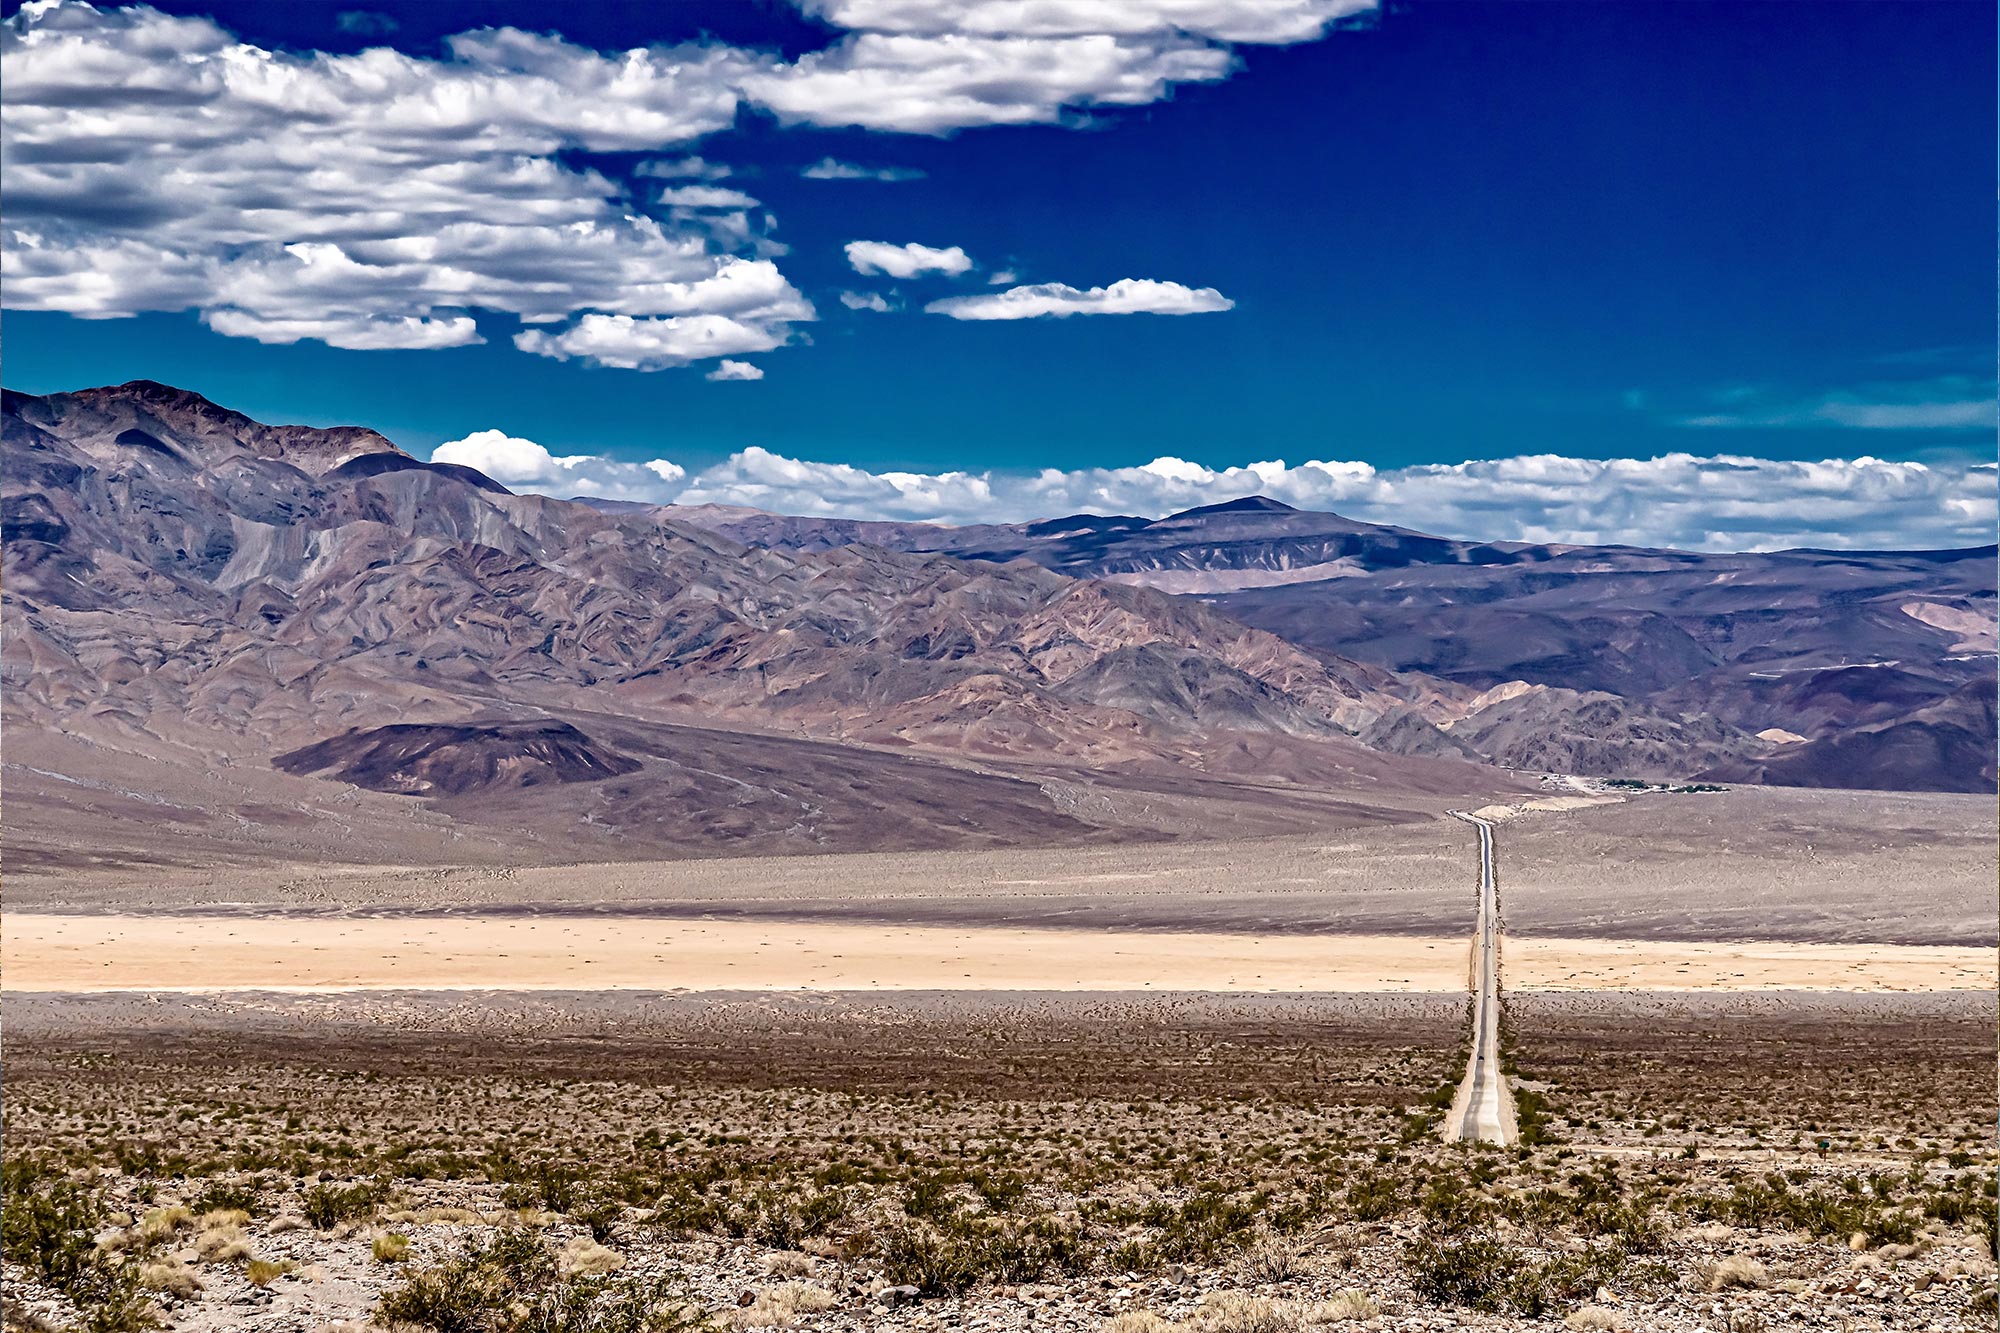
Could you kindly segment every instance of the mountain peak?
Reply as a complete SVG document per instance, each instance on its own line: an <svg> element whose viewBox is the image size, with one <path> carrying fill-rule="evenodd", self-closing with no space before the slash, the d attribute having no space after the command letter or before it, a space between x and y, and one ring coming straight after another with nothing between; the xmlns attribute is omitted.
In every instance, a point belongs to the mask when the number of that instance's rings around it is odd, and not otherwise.
<svg viewBox="0 0 2000 1333"><path fill-rule="evenodd" d="M1295 513L1299 511L1294 507L1266 496L1258 494L1216 504L1188 509L1168 516L1167 521L1214 515L1268 512L1273 513Z"/></svg>

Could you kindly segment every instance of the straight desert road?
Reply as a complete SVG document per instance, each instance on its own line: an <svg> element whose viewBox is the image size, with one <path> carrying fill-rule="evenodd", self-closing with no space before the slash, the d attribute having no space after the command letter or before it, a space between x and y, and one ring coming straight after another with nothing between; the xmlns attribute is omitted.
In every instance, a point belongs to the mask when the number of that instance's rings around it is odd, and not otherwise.
<svg viewBox="0 0 2000 1333"><path fill-rule="evenodd" d="M1476 829L1479 879L1479 904L1472 949L1473 1032L1467 1070L1447 1119L1447 1138L1508 1144L1518 1137L1512 1101L1500 1062L1500 945L1493 823L1479 816L1455 811L1453 815Z"/></svg>
<svg viewBox="0 0 2000 1333"><path fill-rule="evenodd" d="M370 916L350 917L8 912L0 920L0 985L6 992L675 989L700 990L979 990L1317 993L1348 991L1464 993L1466 982L1466 936L1049 929L591 914ZM1925 991L1992 989L1994 950L1969 946L1891 946L1785 942L1730 943L1536 937L1507 943L1510 991L1733 990Z"/></svg>

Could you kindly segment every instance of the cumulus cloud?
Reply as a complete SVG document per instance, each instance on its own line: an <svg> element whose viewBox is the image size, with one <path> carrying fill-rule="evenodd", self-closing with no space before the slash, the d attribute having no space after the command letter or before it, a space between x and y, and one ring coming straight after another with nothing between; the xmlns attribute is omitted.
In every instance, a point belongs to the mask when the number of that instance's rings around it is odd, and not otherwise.
<svg viewBox="0 0 2000 1333"><path fill-rule="evenodd" d="M578 496L645 501L676 489L686 480L684 470L670 461L660 460L634 464L591 455L557 457L540 444L490 428L438 446L432 453L431 461L472 467L510 487L567 498Z"/></svg>
<svg viewBox="0 0 2000 1333"><path fill-rule="evenodd" d="M759 200L739 190L708 185L682 185L665 188L659 192L658 201L664 205L693 208L744 209L756 207Z"/></svg>
<svg viewBox="0 0 2000 1333"><path fill-rule="evenodd" d="M601 54L552 37L493 29L449 38L447 59L425 60L382 47L350 55L270 51L240 41L209 19L171 17L141 5L115 10L46 0L23 7L0 32L0 78L6 86L4 269L7 305L97 318L193 308L218 332L276 342L315 338L341 347L440 347L478 341L472 311L508 314L529 325L561 322L586 313L632 321L712 312L757 329L757 343L783 342L789 321L812 318L810 306L767 264L758 277L770 299L762 310L743 308L728 291L741 285L744 256L718 252L714 226L645 217L599 172L563 162L564 151L633 152L691 140L734 123L743 70L764 59L714 45ZM580 327L515 341L550 354L591 341ZM717 296L721 305L690 308L688 293ZM735 195L699 202L743 207Z"/></svg>
<svg viewBox="0 0 2000 1333"><path fill-rule="evenodd" d="M1543 543L1620 544L1707 550L1766 550L1796 547L1907 549L1991 544L2000 513L1995 464L1922 464L1865 457L1806 462L1723 455L1597 460L1540 455L1384 470L1359 461L1259 461L1220 469L1169 456L1139 466L1012 473L993 471L875 472L849 464L798 460L752 446L692 476L656 460L652 477L631 478L629 463L581 458L549 460L570 469L552 489L524 474L544 464L534 455L499 478L558 494L578 473L626 481L619 498L739 505L802 515L956 523L1018 522L1080 513L1158 516L1259 493L1293 505L1460 538Z"/></svg>
<svg viewBox="0 0 2000 1333"><path fill-rule="evenodd" d="M839 161L829 156L803 169L801 174L804 178L820 180L865 180L881 182L902 182L923 179L927 174L920 169L899 167L871 167Z"/></svg>
<svg viewBox="0 0 2000 1333"><path fill-rule="evenodd" d="M1994 430L2000 422L1992 378L1953 374L1918 380L1882 383L1799 398L1777 395L1765 390L1747 387L1720 393L1716 409L1681 417L1678 425L1711 429L1768 428L1841 428L1867 430Z"/></svg>
<svg viewBox="0 0 2000 1333"><path fill-rule="evenodd" d="M1080 289L1059 282L1012 287L999 293L938 299L925 305L926 311L962 320L1009 320L1077 315L1163 314L1178 315L1231 310L1235 303L1213 288L1192 289L1179 283L1127 278L1104 287Z"/></svg>
<svg viewBox="0 0 2000 1333"><path fill-rule="evenodd" d="M849 291L841 291L838 298L844 306L852 310L886 313L895 308L883 295L874 292L864 293Z"/></svg>
<svg viewBox="0 0 2000 1333"><path fill-rule="evenodd" d="M715 180L727 178L732 174L732 167L718 163L711 163L699 155L672 159L655 159L642 162L634 168L634 175L662 179L688 179Z"/></svg>
<svg viewBox="0 0 2000 1333"><path fill-rule="evenodd" d="M897 278L908 278L929 272L957 275L966 272L974 263L961 247L956 246L940 249L914 243L894 244L872 241L858 240L845 244L845 253L854 271L864 275L885 275Z"/></svg>
<svg viewBox="0 0 2000 1333"><path fill-rule="evenodd" d="M794 65L747 74L742 84L745 94L774 113L781 122L937 135L972 127L1056 123L1068 108L1138 106L1162 100L1176 83L1221 81L1237 67L1232 50L1199 39L1171 36L1138 41L1105 35L1050 38L989 37L950 33L935 36L861 32L824 51L804 54Z"/></svg>
<svg viewBox="0 0 2000 1333"><path fill-rule="evenodd" d="M827 48L792 59L712 42L601 53L552 35L488 28L447 38L440 59L380 47L352 54L263 49L207 18L171 16L143 4L101 9L78 0L31 0L0 26L0 164L8 185L0 258L6 305L100 319L192 309L219 332L277 342L316 339L349 348L454 346L479 341L478 313L532 325L513 342L540 355L586 355L596 345L622 346L657 322L715 313L775 344L812 309L794 290L765 317L739 309L688 310L678 296L738 261L782 255L748 195L709 185L729 172L685 150L734 123L744 103L763 106L785 123L935 134L988 125L1060 122L1088 108L1146 105L1177 85L1226 78L1238 63L1229 43L1308 41L1359 6L1354 0L978 0L944 7L887 0L814 0L815 12L848 31ZM637 175L685 183L645 202L589 164L592 154L665 153L636 167ZM908 169L855 167L829 158L808 175L906 180ZM605 364L681 364L675 354L622 357ZM350 10L349 32L374 22Z"/></svg>
<svg viewBox="0 0 2000 1333"><path fill-rule="evenodd" d="M706 379L720 382L761 380L765 373L762 368L751 363L736 360L724 359L719 361L716 367L705 375Z"/></svg>
<svg viewBox="0 0 2000 1333"><path fill-rule="evenodd" d="M515 345L524 351L561 361L580 359L606 367L641 370L661 370L728 355L770 351L785 340L767 326L718 315L694 315L655 319L636 319L630 316L589 314L559 335L530 329L515 336Z"/></svg>
<svg viewBox="0 0 2000 1333"><path fill-rule="evenodd" d="M803 8L845 28L935 35L948 32L1044 37L1101 34L1132 36L1183 33L1239 43L1292 43L1316 39L1332 24L1374 11L1377 0L961 0L958 4L940 5L934 0L804 0Z"/></svg>

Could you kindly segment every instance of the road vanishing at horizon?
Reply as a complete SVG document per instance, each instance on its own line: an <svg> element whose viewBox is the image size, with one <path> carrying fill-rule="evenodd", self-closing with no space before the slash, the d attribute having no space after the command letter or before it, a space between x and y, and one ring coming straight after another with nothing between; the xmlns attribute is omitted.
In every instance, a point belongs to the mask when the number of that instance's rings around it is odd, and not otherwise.
<svg viewBox="0 0 2000 1333"><path fill-rule="evenodd" d="M1471 974L1474 1003L1472 1040L1467 1069L1445 1123L1445 1138L1455 1141L1479 1141L1507 1145L1516 1138L1516 1123L1500 1059L1499 917L1494 857L1494 824L1490 821L1465 812L1451 811L1452 816L1475 827L1478 836L1479 904L1473 939Z"/></svg>

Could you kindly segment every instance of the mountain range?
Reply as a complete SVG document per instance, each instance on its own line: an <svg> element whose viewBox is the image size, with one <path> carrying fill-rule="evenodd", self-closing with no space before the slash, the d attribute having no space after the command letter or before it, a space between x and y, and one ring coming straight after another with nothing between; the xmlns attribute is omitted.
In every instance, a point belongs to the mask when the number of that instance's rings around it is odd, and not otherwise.
<svg viewBox="0 0 2000 1333"><path fill-rule="evenodd" d="M826 550L850 543L1000 562L1025 560L1066 574L1184 594L1309 650L1330 651L1441 691L1459 685L1482 693L1462 718L1447 710L1436 719L1473 754L1509 765L1605 776L1699 776L1813 786L1980 791L1994 786L1996 547L1900 552L1801 550L1727 555L1641 548L1462 541L1306 511L1259 496L1155 519L1079 515L1027 524L952 528L776 516L706 505L669 508L680 520L775 549Z"/></svg>
<svg viewBox="0 0 2000 1333"><path fill-rule="evenodd" d="M371 430L264 425L184 390L144 381L45 397L6 392L0 428L9 853L16 865L275 854L493 860L774 852L1271 832L1431 814L1441 802L1528 789L1541 772L1967 789L1992 782L1993 548L1977 552L1739 556L1456 542L1251 499L1156 520L1081 516L1028 525L945 528L518 495L472 469L421 462Z"/></svg>

